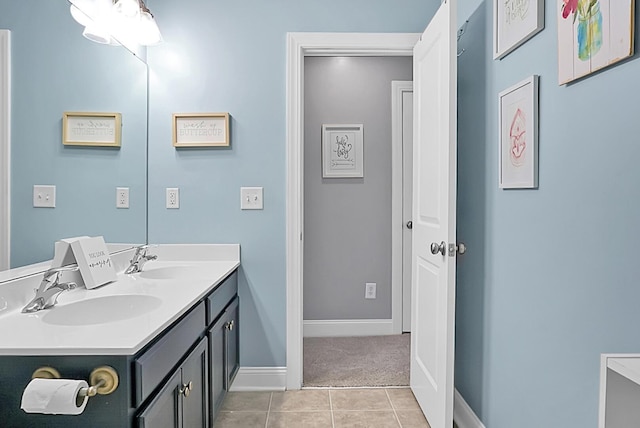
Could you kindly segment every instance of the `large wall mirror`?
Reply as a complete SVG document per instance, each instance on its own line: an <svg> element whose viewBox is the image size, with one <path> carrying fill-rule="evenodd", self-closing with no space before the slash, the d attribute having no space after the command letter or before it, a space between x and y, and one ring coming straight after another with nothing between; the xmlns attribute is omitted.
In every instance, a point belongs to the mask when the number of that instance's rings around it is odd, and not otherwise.
<svg viewBox="0 0 640 428"><path fill-rule="evenodd" d="M0 28L11 30L12 91L11 114L11 268L52 259L55 240L84 235L95 236L102 235L110 243L146 243L147 111L147 68L145 63L123 47L102 45L89 41L82 36L82 28L70 17L68 0L0 0ZM63 112L95 112L120 113L122 118L121 147L70 146L62 143ZM56 208L33 208L33 185L56 185ZM116 187L129 187L129 209L116 208Z"/></svg>

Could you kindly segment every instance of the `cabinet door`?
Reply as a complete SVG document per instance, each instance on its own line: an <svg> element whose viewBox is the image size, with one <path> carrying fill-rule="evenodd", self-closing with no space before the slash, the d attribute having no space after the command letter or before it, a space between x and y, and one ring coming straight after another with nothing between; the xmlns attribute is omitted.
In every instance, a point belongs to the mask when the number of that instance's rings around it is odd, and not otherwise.
<svg viewBox="0 0 640 428"><path fill-rule="evenodd" d="M226 336L225 343L225 378L224 389L228 391L235 376L239 368L239 299L237 296L226 310L225 317L227 321L225 331Z"/></svg>
<svg viewBox="0 0 640 428"><path fill-rule="evenodd" d="M138 428L177 428L181 427L181 406L182 398L178 391L181 384L181 371L179 368L149 405L137 418Z"/></svg>
<svg viewBox="0 0 640 428"><path fill-rule="evenodd" d="M224 366L225 332L225 328L227 321L226 317L224 313L210 329L208 334L209 344L210 366L209 364L211 416L212 422L224 398L224 388L226 373Z"/></svg>
<svg viewBox="0 0 640 428"><path fill-rule="evenodd" d="M206 336L200 341L187 358L182 365L182 385L180 390L183 391L182 405L183 405L182 417L183 427L188 428L208 427L209 407L207 382L208 374L208 344Z"/></svg>

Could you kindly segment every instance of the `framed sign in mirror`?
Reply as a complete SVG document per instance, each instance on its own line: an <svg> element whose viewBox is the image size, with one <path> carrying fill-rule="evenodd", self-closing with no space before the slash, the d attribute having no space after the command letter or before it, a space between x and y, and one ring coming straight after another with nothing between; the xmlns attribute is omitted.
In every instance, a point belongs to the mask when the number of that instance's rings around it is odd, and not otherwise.
<svg viewBox="0 0 640 428"><path fill-rule="evenodd" d="M173 147L225 147L230 145L229 130L229 113L173 113Z"/></svg>
<svg viewBox="0 0 640 428"><path fill-rule="evenodd" d="M121 113L115 113L73 112L64 112L63 117L63 145L121 147Z"/></svg>

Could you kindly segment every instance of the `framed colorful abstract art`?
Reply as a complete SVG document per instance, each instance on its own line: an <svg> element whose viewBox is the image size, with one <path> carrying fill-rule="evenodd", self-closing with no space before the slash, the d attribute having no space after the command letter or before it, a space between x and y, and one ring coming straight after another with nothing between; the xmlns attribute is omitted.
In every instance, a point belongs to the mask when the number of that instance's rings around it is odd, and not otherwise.
<svg viewBox="0 0 640 428"><path fill-rule="evenodd" d="M594 72L633 55L634 13L633 15L634 0L557 0L559 84L564 84Z"/></svg>
<svg viewBox="0 0 640 428"><path fill-rule="evenodd" d="M504 189L525 188L537 188L538 184L538 94L539 76L533 75L527 79L499 93L499 187Z"/></svg>

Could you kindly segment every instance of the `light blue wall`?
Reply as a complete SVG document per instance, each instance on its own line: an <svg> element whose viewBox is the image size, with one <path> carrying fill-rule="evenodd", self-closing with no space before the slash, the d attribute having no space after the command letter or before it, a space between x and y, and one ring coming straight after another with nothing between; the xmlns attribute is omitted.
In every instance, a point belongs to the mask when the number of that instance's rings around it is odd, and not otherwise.
<svg viewBox="0 0 640 428"><path fill-rule="evenodd" d="M146 66L123 48L98 45L83 38L81 27L70 17L67 0L34 0L16 1L0 0L0 28L11 30L12 57L11 252L11 265L15 267L52 258L54 242L61 238L82 235L104 235L107 242L144 242L146 238L146 94L147 87ZM64 111L121 112L123 117L122 148L112 149L62 146L62 116ZM32 208L33 184L57 185L56 209ZM116 186L130 187L130 210L115 209Z"/></svg>
<svg viewBox="0 0 640 428"><path fill-rule="evenodd" d="M293 0L225 2L197 0L183 1L178 8L173 0L153 0L152 9L162 29L165 43L148 51L148 61L150 69L149 242L237 242L241 244L242 268L240 279L241 311L241 365L246 366L285 366L286 299L285 288L285 93L286 33L300 31L418 32L425 28L438 5L439 1L402 0L366 1L311 0L302 2ZM232 140L230 149L175 150L171 143L171 113L176 112L200 112L228 111L232 118ZM264 211L240 211L239 190L240 186L264 186ZM180 187L180 210L165 210L165 187Z"/></svg>
<svg viewBox="0 0 640 428"><path fill-rule="evenodd" d="M546 1L546 29L500 62L491 60L491 0L485 0L471 16L467 35L460 41L467 51L460 57L459 190L459 238L469 244L469 252L459 262L456 386L489 428L597 427L600 353L640 351L637 243L640 238L640 179L637 162L640 152L637 136L640 63L637 57L567 86L557 85L557 60L556 1ZM540 162L538 190L499 190L497 180L497 93L533 74L540 74Z"/></svg>

